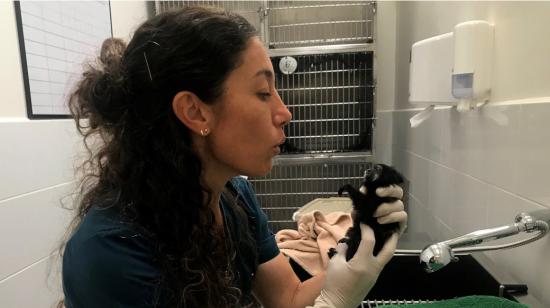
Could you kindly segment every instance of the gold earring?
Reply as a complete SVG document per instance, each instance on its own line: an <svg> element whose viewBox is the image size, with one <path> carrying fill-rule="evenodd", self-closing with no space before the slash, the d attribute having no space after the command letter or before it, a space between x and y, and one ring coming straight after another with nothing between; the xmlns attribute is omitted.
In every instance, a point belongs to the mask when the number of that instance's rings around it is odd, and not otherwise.
<svg viewBox="0 0 550 308"><path fill-rule="evenodd" d="M204 136L208 135L209 131L209 129L207 128L203 128L205 129L201 129L200 132L202 136Z"/></svg>

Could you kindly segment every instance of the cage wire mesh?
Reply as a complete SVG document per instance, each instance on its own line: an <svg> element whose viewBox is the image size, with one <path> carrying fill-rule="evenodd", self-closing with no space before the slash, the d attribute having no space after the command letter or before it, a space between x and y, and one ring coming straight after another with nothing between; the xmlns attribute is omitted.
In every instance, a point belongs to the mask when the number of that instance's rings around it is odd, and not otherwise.
<svg viewBox="0 0 550 308"><path fill-rule="evenodd" d="M283 56L272 56L272 62L275 72L276 86L283 100L293 114L293 120L284 128L288 139L283 146L281 157L290 154L296 155L305 154L359 152L366 156L372 153L374 114L374 76L372 51L348 51L337 48L331 51L315 54L307 53L293 56L297 62L297 69L291 74L283 74L279 68L279 62ZM218 7L240 14L256 27L269 49L283 50L289 47L299 47L373 43L375 6L374 1L156 1L157 13L188 6L205 6ZM291 220L292 214L305 204L317 198L337 196L337 190L346 183L359 187L365 170L371 165L365 159L353 162L336 160L320 163L313 161L290 165L276 164L270 174L264 177L248 178L254 186L262 207L268 216L271 228L275 232L281 229L296 229L296 223Z"/></svg>
<svg viewBox="0 0 550 308"><path fill-rule="evenodd" d="M259 201L269 218L269 224L274 232L284 229L296 229L296 223L291 220L293 213L305 204L317 198L336 197L338 189L345 184L351 184L359 188L366 169L372 166L368 163L350 162L331 162L302 165L275 165L270 173L264 177L249 178L255 189Z"/></svg>
<svg viewBox="0 0 550 308"><path fill-rule="evenodd" d="M373 56L372 52L356 52L295 56L298 64L296 71L291 74L283 74L279 68L279 63L282 57L273 57L272 60L276 75L276 86L281 97L293 115L293 121L284 129L288 139L282 149L282 153L297 154L303 153L366 152L372 152L373 106L373 96L374 92L372 64Z"/></svg>
<svg viewBox="0 0 550 308"><path fill-rule="evenodd" d="M268 1L268 12L269 24L265 26L268 30L270 48L280 48L345 44L371 43L373 39L373 28L374 2L362 1Z"/></svg>
<svg viewBox="0 0 550 308"><path fill-rule="evenodd" d="M156 10L157 14L171 10L181 8L192 6L215 7L239 14L245 18L259 31L263 28L261 21L261 15L260 13L265 1L202 1L204 0L196 1L191 0L177 1L164 1L156 0Z"/></svg>
<svg viewBox="0 0 550 308"><path fill-rule="evenodd" d="M385 305L400 305L421 304L426 304L433 303L436 301L428 300L404 300L406 299L400 300L389 299L385 300L367 300L363 301L359 307L362 308L381 307Z"/></svg>
<svg viewBox="0 0 550 308"><path fill-rule="evenodd" d="M269 48L280 48L345 44L351 44L372 43L374 34L375 1L218 1L195 1L191 0L177 1L162 1L156 0L156 7L157 13L188 6L206 6L222 8L240 14L256 27Z"/></svg>

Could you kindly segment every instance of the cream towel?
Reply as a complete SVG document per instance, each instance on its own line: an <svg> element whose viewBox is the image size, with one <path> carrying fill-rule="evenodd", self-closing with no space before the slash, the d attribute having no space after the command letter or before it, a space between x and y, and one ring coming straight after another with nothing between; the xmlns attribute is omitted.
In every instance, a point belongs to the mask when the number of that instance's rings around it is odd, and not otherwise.
<svg viewBox="0 0 550 308"><path fill-rule="evenodd" d="M343 212L334 212L324 215L319 210L303 215L298 222L298 230L285 229L278 232L275 236L278 247L283 254L291 258L312 276L324 272L328 264L329 259L327 254L329 249L336 246L338 241L345 236L345 234L352 225L351 214Z"/></svg>

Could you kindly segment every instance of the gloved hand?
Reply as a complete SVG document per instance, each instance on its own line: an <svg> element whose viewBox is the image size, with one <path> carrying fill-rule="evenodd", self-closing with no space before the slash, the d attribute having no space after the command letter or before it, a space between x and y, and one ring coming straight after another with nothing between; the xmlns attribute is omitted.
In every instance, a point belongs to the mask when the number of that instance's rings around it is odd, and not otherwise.
<svg viewBox="0 0 550 308"><path fill-rule="evenodd" d="M353 258L346 262L346 257L347 244L343 243L339 243L336 248L338 253L330 259L328 266L324 286L320 294L316 299L313 308L354 308L359 305L375 283L382 269L392 257L395 251L398 239L398 235L394 234L385 244L377 256L373 256L373 252L375 241L373 230L368 226L364 224L360 224L362 238L357 251Z"/></svg>
<svg viewBox="0 0 550 308"><path fill-rule="evenodd" d="M407 226L407 221L408 217L407 214L404 210L404 205L401 200L403 196L403 191L401 187L397 185L391 185L384 187L380 187L376 190L376 194L380 197L392 197L397 199L396 201L388 203L384 203L380 205L374 213L374 217L378 217L377 218L378 223L383 224L398 222L400 227L399 230L399 235L402 235L405 230Z"/></svg>

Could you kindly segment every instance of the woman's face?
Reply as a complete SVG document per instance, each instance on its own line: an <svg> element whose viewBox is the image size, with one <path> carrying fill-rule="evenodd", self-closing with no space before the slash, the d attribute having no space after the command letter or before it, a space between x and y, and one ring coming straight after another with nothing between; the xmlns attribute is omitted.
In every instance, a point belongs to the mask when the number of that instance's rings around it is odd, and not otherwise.
<svg viewBox="0 0 550 308"><path fill-rule="evenodd" d="M242 53L240 65L230 73L224 84L224 92L220 100L213 107L214 123L207 141L212 161L217 167L230 173L252 176L264 176L272 169L272 158L280 152L279 146L283 143L285 139L283 128L291 119L291 114L282 101L275 88L273 68L269 57L262 43L259 38L254 37L249 40L246 50Z"/></svg>

